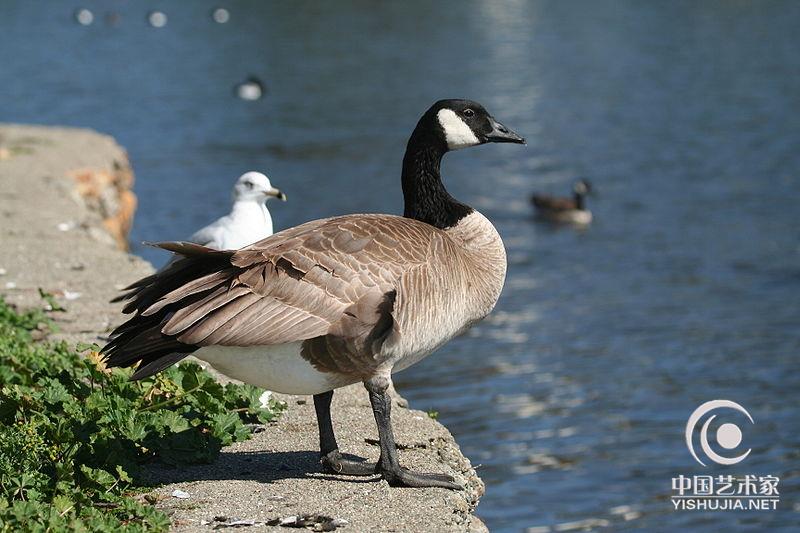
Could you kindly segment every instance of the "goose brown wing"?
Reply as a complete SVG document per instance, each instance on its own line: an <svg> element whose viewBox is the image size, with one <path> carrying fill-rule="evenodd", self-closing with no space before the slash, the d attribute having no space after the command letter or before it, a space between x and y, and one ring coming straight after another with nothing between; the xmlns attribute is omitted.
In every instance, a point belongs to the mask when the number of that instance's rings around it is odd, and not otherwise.
<svg viewBox="0 0 800 533"><path fill-rule="evenodd" d="M192 280L165 294L154 303L141 311L142 316L154 315L164 309L169 310L161 324L161 332L184 344L199 346L215 345L240 346L280 344L329 335L352 339L369 337L376 325L386 321L386 301L390 300L400 277L409 268L427 261L432 242L442 238L434 227L406 218L386 215L352 215L311 222L274 235L233 254L228 267Z"/></svg>

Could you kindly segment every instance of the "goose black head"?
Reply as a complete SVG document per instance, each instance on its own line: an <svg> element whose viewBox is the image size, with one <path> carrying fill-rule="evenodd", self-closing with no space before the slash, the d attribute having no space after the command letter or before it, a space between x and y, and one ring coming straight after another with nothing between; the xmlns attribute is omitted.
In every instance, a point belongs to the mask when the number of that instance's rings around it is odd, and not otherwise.
<svg viewBox="0 0 800 533"><path fill-rule="evenodd" d="M593 191L591 183L588 179L579 179L574 183L573 188L574 192L579 195L590 195Z"/></svg>
<svg viewBox="0 0 800 533"><path fill-rule="evenodd" d="M500 143L525 143L525 139L493 118L480 103L463 99L449 99L438 101L423 115L414 134L426 134L436 137L440 145L447 151L493 142Z"/></svg>
<svg viewBox="0 0 800 533"><path fill-rule="evenodd" d="M403 161L402 184L405 205L404 216L425 222L441 229L452 227L472 212L472 208L455 200L446 190L441 180L440 169L441 160L448 151L492 142L525 143L523 138L493 118L482 105L474 101L459 99L439 100L429 108L421 118L409 139Z"/></svg>

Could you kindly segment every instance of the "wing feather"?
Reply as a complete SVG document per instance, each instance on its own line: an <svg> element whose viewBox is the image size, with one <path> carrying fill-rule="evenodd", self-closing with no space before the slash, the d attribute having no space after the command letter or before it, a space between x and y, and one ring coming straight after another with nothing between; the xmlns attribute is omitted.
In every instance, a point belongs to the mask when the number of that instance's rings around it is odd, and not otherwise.
<svg viewBox="0 0 800 533"><path fill-rule="evenodd" d="M236 307L218 306L220 296L196 306L189 316L177 315L170 320L163 332L176 333L177 327L201 314L205 317L181 331L180 342L203 345L224 343L230 345L276 344L290 342L324 334L339 320L345 309L371 289L388 285L411 263L425 260L424 248L408 247L412 252L402 261L397 253L395 263L376 269L370 263L388 257L385 246L376 245L372 236L392 227L382 220L367 228L343 219L337 224L327 224L305 233L295 231L285 240L268 238L235 254L230 262L243 267L231 281L240 290L252 291L265 301L245 298L246 310L237 299ZM383 237L383 243L395 244L399 239ZM195 289L209 286L211 281L196 284ZM408 220L393 216L401 222Z"/></svg>
<svg viewBox="0 0 800 533"><path fill-rule="evenodd" d="M221 286L216 289L200 300L176 311L162 328L162 333L169 335L176 335L184 331L206 317L211 315L215 310L233 303L239 299L253 294L246 286L238 286L228 289L227 287Z"/></svg>
<svg viewBox="0 0 800 533"><path fill-rule="evenodd" d="M164 270L134 284L129 288L127 312L136 311L135 315L112 334L112 341L103 353L113 352L115 360L129 365L138 360L151 364L150 369L161 368L156 361L169 362L171 354L211 345L242 346L270 345L304 341L304 353L324 367L354 366L357 359L365 357L386 338L393 325L393 308L403 274L433 259L431 255L448 237L440 230L415 220L389 215L350 215L314 221L280 232L235 252L219 252L191 243L160 243L161 247L183 256ZM159 352L134 354L130 349L137 346ZM336 355L340 362L326 361Z"/></svg>

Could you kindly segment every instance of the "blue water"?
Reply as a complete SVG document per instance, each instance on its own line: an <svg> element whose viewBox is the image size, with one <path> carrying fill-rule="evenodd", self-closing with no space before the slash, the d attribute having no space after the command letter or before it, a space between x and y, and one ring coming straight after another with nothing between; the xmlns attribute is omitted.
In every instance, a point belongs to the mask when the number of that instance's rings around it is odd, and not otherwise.
<svg viewBox="0 0 800 533"><path fill-rule="evenodd" d="M229 24L215 25L208 16L213 3L84 1L97 17L89 28L75 24L69 2L0 1L0 120L91 127L114 135L130 152L140 204L131 241L182 238L226 210L232 179L248 169L264 170L290 199L270 206L278 229L314 218L350 212L401 212L399 173L404 144L420 113L437 98L465 96L481 101L497 118L529 138L529 146L489 146L448 155L443 169L450 192L489 215L503 236L509 255L508 281L492 317L395 380L417 408L437 410L488 485L478 513L493 531L593 529L665 531L796 530L800 522L800 243L797 226L800 193L800 2L615 2L220 2L232 11ZM683 474L780 475L779 511L675 511L670 502L671 478ZM745 442L727 455L753 450L738 466L703 468L690 457L683 434L687 418L699 404L720 397L746 406L756 423L721 411L718 418L740 425ZM566 193L575 176L589 176L599 193L589 200L596 222L584 232L534 223L526 198L533 190ZM265 80L266 98L250 103L233 98L232 86L252 73ZM145 13L153 6L166 11L170 21L162 30L146 26ZM136 244L133 251L155 262L165 258ZM116 26L103 22L109 11L120 13Z"/></svg>

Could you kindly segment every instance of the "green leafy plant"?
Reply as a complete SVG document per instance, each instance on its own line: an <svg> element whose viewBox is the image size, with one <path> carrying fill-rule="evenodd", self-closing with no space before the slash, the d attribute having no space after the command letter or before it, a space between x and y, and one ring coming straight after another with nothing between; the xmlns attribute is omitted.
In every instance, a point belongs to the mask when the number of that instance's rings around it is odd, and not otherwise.
<svg viewBox="0 0 800 533"><path fill-rule="evenodd" d="M247 385L227 384L223 386L197 364L185 363L141 382L131 382L129 370L105 369L99 362L97 345L81 345L74 351L64 342L34 342L30 333L49 321L42 311L19 313L0 299L0 531L166 531L169 519L137 495L143 490L135 482L144 464L157 461L173 465L212 461L223 446L249 438L252 424L264 424L274 420L286 405L274 400L265 400L261 390Z"/></svg>

